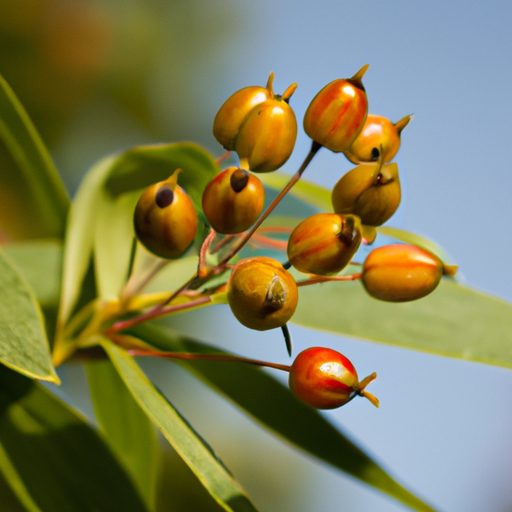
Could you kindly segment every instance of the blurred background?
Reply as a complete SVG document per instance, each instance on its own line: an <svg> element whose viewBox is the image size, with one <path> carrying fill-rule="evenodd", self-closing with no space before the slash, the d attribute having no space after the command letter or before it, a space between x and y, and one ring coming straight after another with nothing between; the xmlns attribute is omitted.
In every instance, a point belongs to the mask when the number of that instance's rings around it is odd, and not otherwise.
<svg viewBox="0 0 512 512"><path fill-rule="evenodd" d="M291 103L300 121L312 97L330 80L352 76L364 63L371 63L364 79L371 111L396 121L408 113L415 117L403 133L403 145L397 158L405 193L403 205L389 224L433 238L451 254L469 285L512 302L512 284L510 231L512 178L510 167L512 55L512 2L504 0L465 0L414 2L403 0L257 0L101 0L0 0L0 71L15 90L40 131L72 195L87 169L102 156L139 143L194 140L218 155L223 151L210 133L215 112L228 96L243 86L265 84L270 71L275 71L275 91L282 92L292 81L299 84ZM370 390L382 400L378 411L363 399L327 414L330 420L357 441L403 483L442 511L512 512L511 371L291 327L296 352L312 344L331 346L349 356L363 376L377 370L379 377ZM152 377L192 424L209 441L263 511L332 510L398 512L403 506L289 448L170 362L144 362ZM215 345L255 357L287 363L280 333L256 333L239 326L222 306L201 311L201 321L188 325L186 315L174 326ZM169 470L160 510L171 510L169 499L180 499L180 510L218 510L216 505L190 482L189 475L169 450L166 460ZM322 151L309 167L305 178L330 187L352 166L343 156ZM70 365L60 368L64 392L88 414L92 411L82 392L86 385L80 366ZM283 170L294 173L309 149L309 140L301 131L294 154Z"/></svg>

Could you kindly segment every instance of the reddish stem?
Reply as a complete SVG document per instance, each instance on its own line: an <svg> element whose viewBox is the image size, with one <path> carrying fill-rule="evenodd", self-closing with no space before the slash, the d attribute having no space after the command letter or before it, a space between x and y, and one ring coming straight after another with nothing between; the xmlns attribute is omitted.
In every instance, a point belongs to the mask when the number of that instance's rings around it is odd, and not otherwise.
<svg viewBox="0 0 512 512"><path fill-rule="evenodd" d="M299 169L292 177L286 186L281 191L261 216L252 228L241 239L237 245L233 247L222 261L221 264L225 264L237 254L245 245L264 221L268 217L283 198L298 181L313 158L322 146L313 140L313 142L310 151Z"/></svg>
<svg viewBox="0 0 512 512"><path fill-rule="evenodd" d="M104 333L108 336L116 332L127 329L146 321L150 320L169 314L206 304L212 300L208 295L195 300L182 304L174 306L165 307L162 305L157 306L144 314L138 316L127 320L117 322Z"/></svg>
<svg viewBox="0 0 512 512"><path fill-rule="evenodd" d="M293 228L274 226L276 227L260 227L258 231L261 232L272 232L287 233L291 233L293 230Z"/></svg>
<svg viewBox="0 0 512 512"><path fill-rule="evenodd" d="M286 250L289 242L281 240L277 240L255 233L252 237L251 246L254 242L255 247L266 247L278 250Z"/></svg>
<svg viewBox="0 0 512 512"><path fill-rule="evenodd" d="M158 352L139 350L128 350L128 353L134 356L152 356L173 359L198 360L229 362L241 362L280 370L289 372L291 367L290 366L259 360L230 355L218 354L183 353L179 352Z"/></svg>
<svg viewBox="0 0 512 512"><path fill-rule="evenodd" d="M221 156L216 159L216 163L219 164L219 165L229 157L231 153L231 151L225 151Z"/></svg>
<svg viewBox="0 0 512 512"><path fill-rule="evenodd" d="M360 279L362 274L360 272L355 274L346 275L340 276L316 276L312 278L302 281L297 282L297 287L310 285L324 282L339 281L352 281Z"/></svg>

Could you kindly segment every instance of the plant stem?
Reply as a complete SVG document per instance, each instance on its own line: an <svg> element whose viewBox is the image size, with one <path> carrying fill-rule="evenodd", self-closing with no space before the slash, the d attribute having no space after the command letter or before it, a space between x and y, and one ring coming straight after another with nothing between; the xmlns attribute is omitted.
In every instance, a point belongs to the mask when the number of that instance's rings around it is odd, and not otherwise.
<svg viewBox="0 0 512 512"><path fill-rule="evenodd" d="M228 253L216 267L219 269L226 265L246 244L263 222L300 178L313 158L322 146L318 143L313 141L309 152L299 169L258 220L251 230L241 237L238 243L232 247ZM201 277L203 282L207 282L214 272L200 276L201 267L192 277L170 295L168 299L145 314L123 322L118 322L106 332L116 332L150 319L156 318L163 315L193 306L184 305L176 306L179 309L167 308L164 307L171 302L182 292L189 288L192 283L199 277ZM121 304L133 295L133 291L134 285L130 286L130 281L126 287L121 298ZM152 272L146 279L142 280L145 285L150 278L155 277ZM207 240L208 247L211 243L213 237L209 236ZM160 268L155 268L156 273ZM137 289L141 289L140 285Z"/></svg>
<svg viewBox="0 0 512 512"><path fill-rule="evenodd" d="M160 270L170 263L170 260L160 259L153 264L153 265L146 274L146 275L142 277L132 273L125 287L120 296L119 300L122 308L125 308L128 304L131 298L137 294L141 290L157 275Z"/></svg>
<svg viewBox="0 0 512 512"><path fill-rule="evenodd" d="M230 156L231 152L232 151L226 150L221 156L216 159L216 163L220 165L220 164Z"/></svg>
<svg viewBox="0 0 512 512"><path fill-rule="evenodd" d="M252 359L236 356L221 354L182 353L180 352L158 352L139 350L128 350L128 353L134 356L152 356L173 359L196 360L230 362L241 362L280 370L290 372L290 366L260 360Z"/></svg>
<svg viewBox="0 0 512 512"><path fill-rule="evenodd" d="M105 336L123 330L127 329L133 326L156 318L177 312L182 311L204 305L212 301L210 296L203 296L203 297L183 304L166 307L164 305L160 305L141 315L130 319L117 322L111 327L105 331Z"/></svg>
<svg viewBox="0 0 512 512"><path fill-rule="evenodd" d="M306 286L310 285L324 282L339 281L352 281L360 279L362 274L360 273L353 274L338 276L316 276L306 280L297 282L298 287L302 286Z"/></svg>
<svg viewBox="0 0 512 512"><path fill-rule="evenodd" d="M281 191L261 216L255 224L228 253L222 261L221 264L225 264L243 248L252 236L264 221L268 217L283 198L296 183L300 178L313 158L322 146L318 142L313 141L311 148L300 168L292 177L286 186Z"/></svg>

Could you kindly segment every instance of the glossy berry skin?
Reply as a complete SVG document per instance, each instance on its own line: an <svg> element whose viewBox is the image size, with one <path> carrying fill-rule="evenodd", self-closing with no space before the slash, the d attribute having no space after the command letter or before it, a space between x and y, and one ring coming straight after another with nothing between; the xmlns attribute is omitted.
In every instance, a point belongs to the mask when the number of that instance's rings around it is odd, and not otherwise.
<svg viewBox="0 0 512 512"><path fill-rule="evenodd" d="M136 206L134 216L134 227L137 238L149 251L163 258L173 259L181 256L191 244L195 237L198 224L198 216L192 201L183 189L177 185L177 172L167 180L148 187L141 196Z"/></svg>
<svg viewBox="0 0 512 512"><path fill-rule="evenodd" d="M427 251L415 246L404 244L392 244L377 248L370 252L364 263L361 280L366 290L372 297L389 302L404 302L419 299L431 293L438 285L443 274L454 275L457 267L445 267L439 258Z"/></svg>
<svg viewBox="0 0 512 512"><path fill-rule="evenodd" d="M351 260L358 248L362 240L360 219L352 215L341 215L333 213L320 213L308 217L297 226L290 235L287 250L288 258L293 267L302 272L312 274L326 275L340 272Z"/></svg>
<svg viewBox="0 0 512 512"><path fill-rule="evenodd" d="M317 94L308 107L304 119L304 130L311 139L334 152L342 152L348 150L359 134L367 117L368 105L366 93L362 82L362 78L368 66L367 64L351 78L335 80L327 85Z"/></svg>
<svg viewBox="0 0 512 512"><path fill-rule="evenodd" d="M345 156L352 162L356 164L367 162L378 161L381 149L383 153L383 161L387 163L391 161L399 150L401 140L400 136L402 131L412 118L409 114L394 124L385 117L376 115L368 115L362 130L349 149L344 152Z"/></svg>
<svg viewBox="0 0 512 512"><path fill-rule="evenodd" d="M390 218L396 211L401 201L401 189L398 171L398 166L394 163L382 165L382 159L381 162L362 164L348 172L337 182L332 191L331 197L334 211L340 214L351 214L358 215L361 219L362 224L369 226L380 226Z"/></svg>
<svg viewBox="0 0 512 512"><path fill-rule="evenodd" d="M209 183L205 189L202 198L202 209L208 221L215 231L222 234L234 234L247 230L258 218L264 206L265 190L260 180L255 176L244 170L237 167L230 167L222 172Z"/></svg>
<svg viewBox="0 0 512 512"><path fill-rule="evenodd" d="M245 118L236 137L234 148L240 159L242 167L245 161L248 169L257 173L271 172L281 167L289 158L293 150L297 135L297 123L295 115L289 104L280 97L276 96L254 107Z"/></svg>
<svg viewBox="0 0 512 512"><path fill-rule="evenodd" d="M296 283L291 274L284 269L281 263L268 257L255 257L241 260L234 267L228 283L228 302L233 313L240 323L249 328L262 331L284 326L294 314L298 300L298 292Z"/></svg>
<svg viewBox="0 0 512 512"><path fill-rule="evenodd" d="M272 93L266 88L258 86L250 86L241 89L228 98L218 111L214 120L213 133L218 142L227 150L234 150L236 136L243 121L251 110L257 105L264 102L272 96Z"/></svg>
<svg viewBox="0 0 512 512"><path fill-rule="evenodd" d="M289 378L289 386L293 394L306 403L318 409L333 409L342 406L358 395L367 397L374 405L378 406L378 400L372 395L364 391L367 384L376 378L376 373L359 382L356 370L350 361L342 354L332 349L320 347L311 347L301 352L295 359L290 369Z"/></svg>

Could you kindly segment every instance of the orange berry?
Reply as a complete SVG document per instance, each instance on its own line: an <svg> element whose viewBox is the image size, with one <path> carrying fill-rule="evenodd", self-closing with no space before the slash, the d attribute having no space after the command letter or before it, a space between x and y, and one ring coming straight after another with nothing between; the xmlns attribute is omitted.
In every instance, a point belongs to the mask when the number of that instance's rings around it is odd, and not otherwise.
<svg viewBox="0 0 512 512"><path fill-rule="evenodd" d="M437 287L443 274L455 275L456 267L450 266L444 266L440 259L428 251L412 245L402 244L392 244L377 248L370 252L364 263L361 280L367 292L373 297L384 301L395 302L402 302L416 300L429 294Z"/></svg>
<svg viewBox="0 0 512 512"><path fill-rule="evenodd" d="M394 214L401 202L401 189L398 172L398 166L394 163L382 165L382 157L379 162L362 164L356 167L344 175L336 184L332 191L331 197L334 211L340 214L351 214L358 215L361 219L362 224L369 226L378 226L384 223Z"/></svg>
<svg viewBox="0 0 512 512"><path fill-rule="evenodd" d="M387 118L375 115L368 115L361 132L350 147L344 153L347 158L352 162L356 164L364 162L378 161L381 151L384 153L383 162L390 162L394 157L399 149L401 141L401 132L412 118L409 114L395 124L391 123Z"/></svg>
<svg viewBox="0 0 512 512"><path fill-rule="evenodd" d="M246 230L257 220L264 206L265 190L260 180L255 176L244 170L237 167L230 167L222 172L211 181L205 189L202 198L202 206L204 214L215 231L222 234L235 234Z"/></svg>
<svg viewBox="0 0 512 512"><path fill-rule="evenodd" d="M292 275L283 268L282 264L275 260L267 257L254 257L241 260L234 267L228 283L228 302L233 313L240 323L249 328L262 331L284 326L294 314L298 300L298 292L296 283Z"/></svg>
<svg viewBox="0 0 512 512"><path fill-rule="evenodd" d="M334 152L343 152L350 147L360 132L367 116L368 104L366 93L362 82L362 78L368 67L368 63L356 73L352 78L335 80L324 87L311 102L304 117L304 130L311 139Z"/></svg>
<svg viewBox="0 0 512 512"><path fill-rule="evenodd" d="M249 86L238 91L228 98L218 111L214 120L213 133L218 142L227 150L233 150L236 136L243 121L251 110L257 105L272 97L270 91L266 88L258 86Z"/></svg>
<svg viewBox="0 0 512 512"><path fill-rule="evenodd" d="M246 165L252 172L271 172L281 167L289 158L293 150L297 135L297 124L294 112L285 100L276 96L254 107L245 118L236 137L234 149L241 160L241 166Z"/></svg>
<svg viewBox="0 0 512 512"><path fill-rule="evenodd" d="M340 272L351 260L358 248L362 240L360 219L352 215L340 215L333 213L320 213L311 216L304 220L294 229L289 238L287 252L289 261L293 267L302 272L306 273L324 275Z"/></svg>
<svg viewBox="0 0 512 512"><path fill-rule="evenodd" d="M191 244L195 237L198 224L198 218L196 210L190 198L186 193L177 183L178 170L168 179L148 187L141 196L136 206L134 216L134 226L137 238L149 251L163 258L174 259L180 257Z"/></svg>
<svg viewBox="0 0 512 512"><path fill-rule="evenodd" d="M297 124L294 112L287 104L296 87L296 83L289 86L282 96L274 94L273 87L274 74L271 73L265 88L256 86L246 87L232 95L222 106L215 117L213 131L214 137L228 150L235 150L241 160L241 167L257 172L271 172L283 165L293 150L297 133Z"/></svg>

